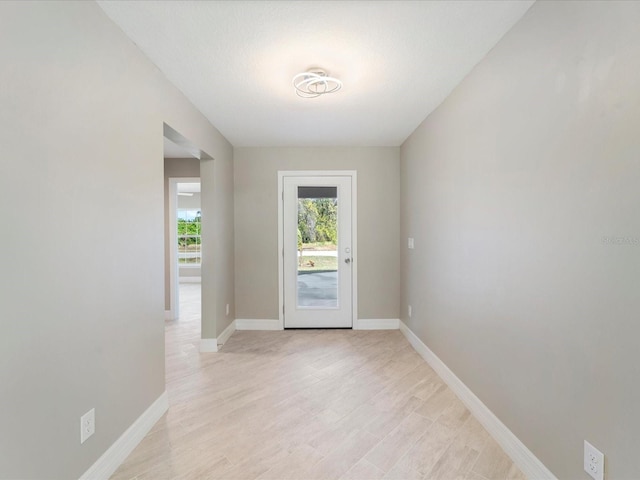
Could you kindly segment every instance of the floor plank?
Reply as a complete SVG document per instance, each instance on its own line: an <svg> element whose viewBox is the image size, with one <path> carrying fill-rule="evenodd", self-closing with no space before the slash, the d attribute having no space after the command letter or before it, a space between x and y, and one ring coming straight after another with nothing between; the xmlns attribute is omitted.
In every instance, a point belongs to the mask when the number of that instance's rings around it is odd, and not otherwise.
<svg viewBox="0 0 640 480"><path fill-rule="evenodd" d="M272 480L351 479L509 479L526 480L524 476L454 394L412 348L399 331L293 330L275 332L237 331L217 353L199 354L200 320L200 287L197 283L180 285L180 321L166 322L166 375L170 409L113 475L113 480L212 479Z"/></svg>

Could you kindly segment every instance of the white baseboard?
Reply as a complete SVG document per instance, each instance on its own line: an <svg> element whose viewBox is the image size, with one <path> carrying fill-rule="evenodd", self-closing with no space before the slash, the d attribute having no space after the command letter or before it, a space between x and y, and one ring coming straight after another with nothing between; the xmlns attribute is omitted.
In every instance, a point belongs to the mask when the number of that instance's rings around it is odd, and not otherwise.
<svg viewBox="0 0 640 480"><path fill-rule="evenodd" d="M169 407L167 393L165 390L147 409L110 447L80 478L80 480L108 480L113 474L151 429L158 420L162 417Z"/></svg>
<svg viewBox="0 0 640 480"><path fill-rule="evenodd" d="M164 316L165 320L173 320L174 318L173 312L170 310L165 310L165 314Z"/></svg>
<svg viewBox="0 0 640 480"><path fill-rule="evenodd" d="M353 329L358 330L392 330L399 329L400 319L358 319L354 324Z"/></svg>
<svg viewBox="0 0 640 480"><path fill-rule="evenodd" d="M218 352L218 338L204 338L200 340L200 353L209 353Z"/></svg>
<svg viewBox="0 0 640 480"><path fill-rule="evenodd" d="M205 338L200 340L200 353L213 353L218 352L218 346L224 344L228 339L236 330L236 321L232 321L230 325L226 327L224 331L216 338Z"/></svg>
<svg viewBox="0 0 640 480"><path fill-rule="evenodd" d="M179 277L179 283L201 283L201 277L199 276L195 277L197 276L190 277L192 276L189 276L185 277Z"/></svg>
<svg viewBox="0 0 640 480"><path fill-rule="evenodd" d="M236 322L235 320L230 323L230 324L218 337L217 339L218 345L224 345L231 335L235 332L236 328Z"/></svg>
<svg viewBox="0 0 640 480"><path fill-rule="evenodd" d="M280 321L278 320L260 319L235 319L235 330L281 330ZM361 330L376 330L399 329L400 319L358 319L354 324L354 329Z"/></svg>
<svg viewBox="0 0 640 480"><path fill-rule="evenodd" d="M281 330L280 320L245 319L235 319L235 326L236 330Z"/></svg>
<svg viewBox="0 0 640 480"><path fill-rule="evenodd" d="M495 415L423 342L401 321L399 321L399 328L413 347L446 383L509 456L512 460L528 478L538 480L546 479L553 480L558 480L547 468Z"/></svg>

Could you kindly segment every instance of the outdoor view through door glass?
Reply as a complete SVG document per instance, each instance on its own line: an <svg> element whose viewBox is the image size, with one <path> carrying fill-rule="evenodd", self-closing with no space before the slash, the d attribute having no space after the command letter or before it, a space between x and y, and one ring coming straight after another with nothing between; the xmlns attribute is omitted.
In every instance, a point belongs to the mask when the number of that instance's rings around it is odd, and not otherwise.
<svg viewBox="0 0 640 480"><path fill-rule="evenodd" d="M298 186L298 227L297 232L298 238L297 307L338 308L338 242L337 215L338 209L337 186Z"/></svg>

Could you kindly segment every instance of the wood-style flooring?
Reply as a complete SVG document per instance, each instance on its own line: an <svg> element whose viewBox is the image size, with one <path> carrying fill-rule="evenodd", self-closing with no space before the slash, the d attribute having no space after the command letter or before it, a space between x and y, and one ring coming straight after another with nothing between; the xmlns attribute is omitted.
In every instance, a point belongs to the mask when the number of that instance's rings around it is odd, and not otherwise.
<svg viewBox="0 0 640 480"><path fill-rule="evenodd" d="M181 285L181 320L166 323L166 375L170 406L168 411L112 477L117 480L210 479L310 480L315 479L418 479L521 480L525 477L447 386L413 349L399 331L303 330L267 332L236 331L218 353L199 354L199 285Z"/></svg>

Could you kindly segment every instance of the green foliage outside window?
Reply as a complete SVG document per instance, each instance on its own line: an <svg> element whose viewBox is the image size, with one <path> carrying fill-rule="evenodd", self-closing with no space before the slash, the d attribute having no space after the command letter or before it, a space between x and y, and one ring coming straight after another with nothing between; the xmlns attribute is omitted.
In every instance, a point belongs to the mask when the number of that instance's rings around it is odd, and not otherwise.
<svg viewBox="0 0 640 480"><path fill-rule="evenodd" d="M200 217L195 218L197 219L192 220L178 219L178 223L177 230L179 237L186 236L201 236L201 224Z"/></svg>
<svg viewBox="0 0 640 480"><path fill-rule="evenodd" d="M317 199L298 199L298 230L302 243L309 243L324 242L333 244L337 244L337 199L333 198L321 198Z"/></svg>
<svg viewBox="0 0 640 480"><path fill-rule="evenodd" d="M178 211L177 227L178 257L180 264L201 264L201 211L196 211Z"/></svg>

